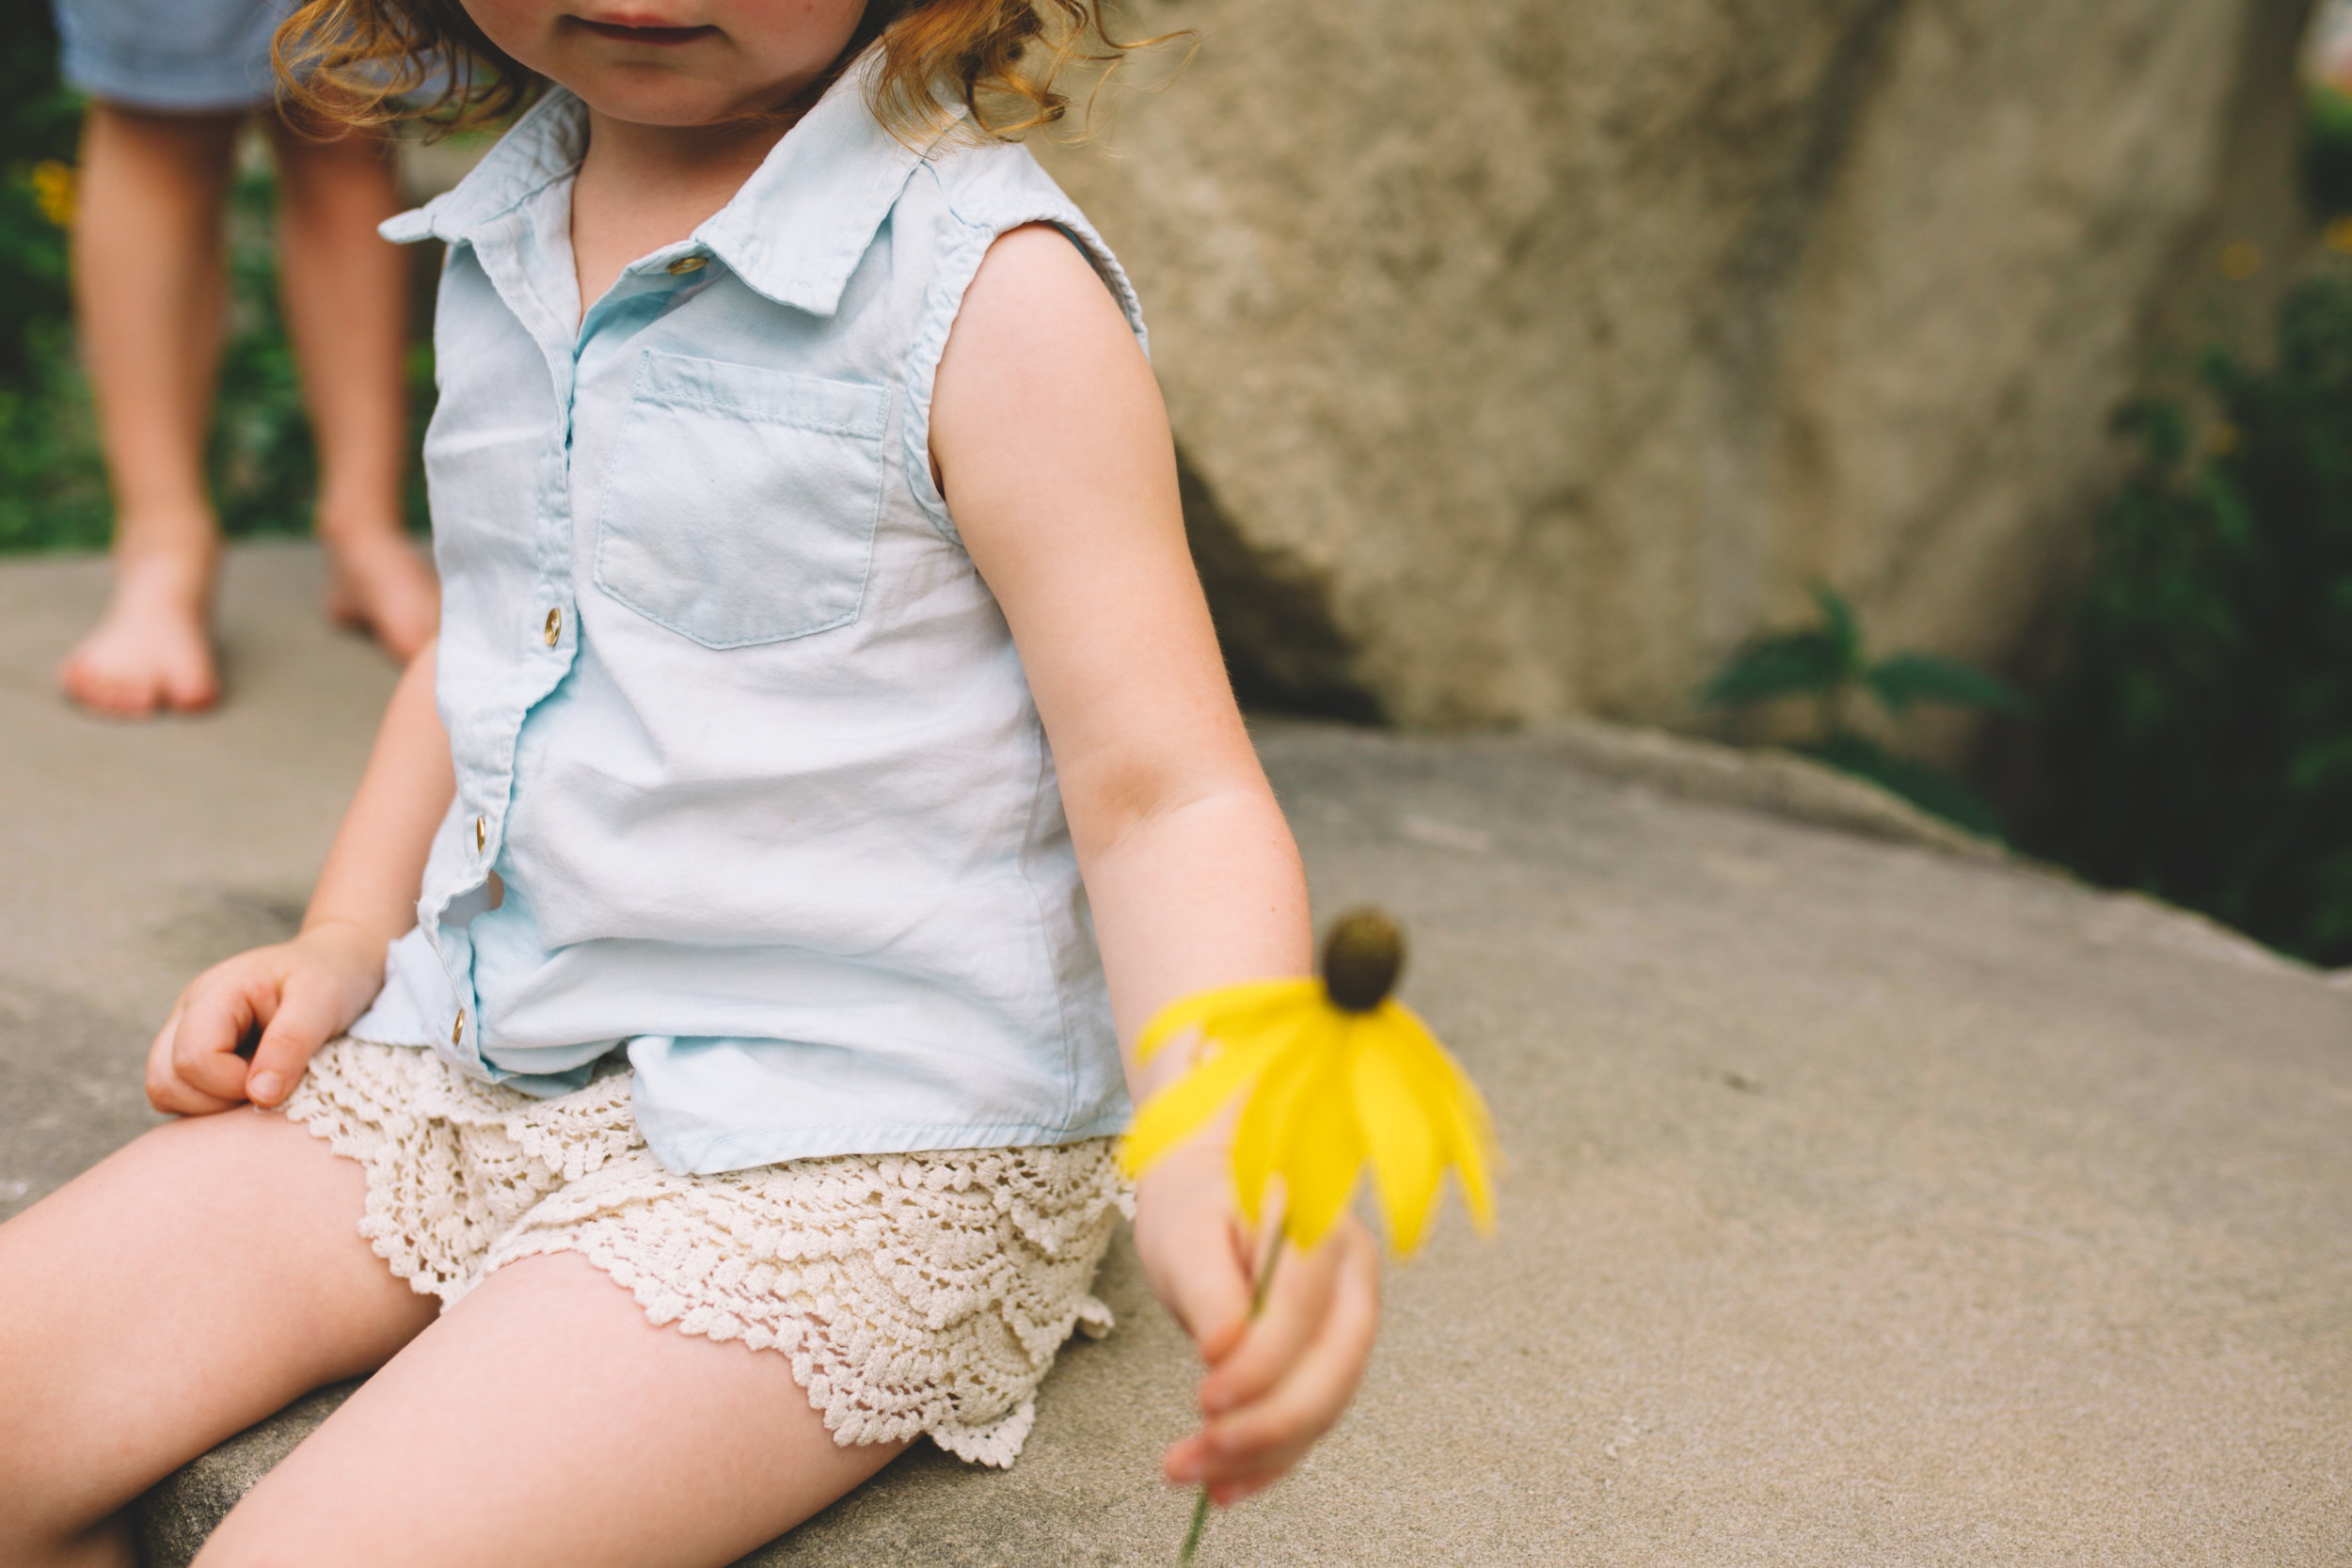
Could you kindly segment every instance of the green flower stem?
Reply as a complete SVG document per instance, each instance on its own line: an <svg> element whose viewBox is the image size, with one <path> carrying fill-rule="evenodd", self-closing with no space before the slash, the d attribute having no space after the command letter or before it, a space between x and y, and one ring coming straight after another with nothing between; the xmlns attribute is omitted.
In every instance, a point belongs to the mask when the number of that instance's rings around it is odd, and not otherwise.
<svg viewBox="0 0 2352 1568"><path fill-rule="evenodd" d="M1199 1490L1186 1533L1180 1549L1179 1560L1180 1568L1190 1568L1195 1561L1211 1509L1210 1495L1205 1486Z"/></svg>
<svg viewBox="0 0 2352 1568"><path fill-rule="evenodd" d="M1187 1530L1181 1546L1178 1560L1179 1568L1192 1568L1208 1521L1212 1506L1209 1491L1205 1485L1199 1489ZM1262 1313L1282 1247L1282 1240L1279 1232L1254 1284L1249 1317L1253 1323Z"/></svg>

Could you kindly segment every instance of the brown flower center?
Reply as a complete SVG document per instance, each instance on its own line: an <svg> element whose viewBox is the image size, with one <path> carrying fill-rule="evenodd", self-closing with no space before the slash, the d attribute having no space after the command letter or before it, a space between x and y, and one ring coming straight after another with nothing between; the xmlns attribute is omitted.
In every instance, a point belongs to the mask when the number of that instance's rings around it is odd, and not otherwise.
<svg viewBox="0 0 2352 1568"><path fill-rule="evenodd" d="M1394 921L1377 909L1362 908L1343 913L1330 927L1323 947L1321 969L1327 994L1335 1006L1348 1012L1366 1013L1376 1009L1394 988L1404 962L1403 935Z"/></svg>

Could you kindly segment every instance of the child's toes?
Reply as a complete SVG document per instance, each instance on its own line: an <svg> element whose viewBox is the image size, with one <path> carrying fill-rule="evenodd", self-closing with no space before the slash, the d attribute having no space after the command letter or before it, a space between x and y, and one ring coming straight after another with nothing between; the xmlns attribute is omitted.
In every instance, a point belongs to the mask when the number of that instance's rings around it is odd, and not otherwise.
<svg viewBox="0 0 2352 1568"><path fill-rule="evenodd" d="M199 712L214 706L219 700L220 687L210 651L199 646L189 655L185 654L167 664L161 680L161 698L165 705L181 712Z"/></svg>
<svg viewBox="0 0 2352 1568"><path fill-rule="evenodd" d="M145 552L118 559L110 600L100 621L74 648L58 670L60 685L68 698L90 711L119 718L146 717L161 707L188 710L209 706L218 699L218 688L208 631L211 576L210 553L198 550Z"/></svg>
<svg viewBox="0 0 2352 1568"><path fill-rule="evenodd" d="M59 683L68 698L86 710L110 717L135 718L151 715L163 694L152 675L92 636L59 667Z"/></svg>

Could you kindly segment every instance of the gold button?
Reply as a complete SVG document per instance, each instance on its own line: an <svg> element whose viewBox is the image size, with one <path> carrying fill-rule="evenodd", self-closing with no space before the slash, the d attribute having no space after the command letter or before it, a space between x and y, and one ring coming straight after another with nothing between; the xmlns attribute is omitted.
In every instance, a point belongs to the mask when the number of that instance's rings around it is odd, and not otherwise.
<svg viewBox="0 0 2352 1568"><path fill-rule="evenodd" d="M697 255L690 255L679 258L669 263L666 270L673 276L681 276L700 270L707 265L707 258Z"/></svg>
<svg viewBox="0 0 2352 1568"><path fill-rule="evenodd" d="M558 607L548 610L544 626L544 642L550 648L556 646L561 637L563 617L562 609Z"/></svg>
<svg viewBox="0 0 2352 1568"><path fill-rule="evenodd" d="M458 1012L453 1026L452 1037L452 1041L453 1045L462 1043L465 1017L462 1007Z"/></svg>
<svg viewBox="0 0 2352 1568"><path fill-rule="evenodd" d="M486 847L486 820L485 816L478 816L474 823L474 831L478 854Z"/></svg>

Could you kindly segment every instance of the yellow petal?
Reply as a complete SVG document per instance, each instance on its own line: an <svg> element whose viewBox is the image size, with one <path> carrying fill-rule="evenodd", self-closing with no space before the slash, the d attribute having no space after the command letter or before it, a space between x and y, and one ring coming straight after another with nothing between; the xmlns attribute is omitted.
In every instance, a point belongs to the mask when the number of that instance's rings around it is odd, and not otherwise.
<svg viewBox="0 0 2352 1568"><path fill-rule="evenodd" d="M1235 1134L1232 1160L1237 1193L1244 1217L1254 1226L1260 1217L1264 1188L1279 1157L1301 1095L1308 1090L1323 1059L1338 1048L1338 1027L1331 1009L1318 1006L1294 1019L1285 1014L1289 1026L1282 1044L1271 1057L1244 1105Z"/></svg>
<svg viewBox="0 0 2352 1568"><path fill-rule="evenodd" d="M1409 1037L1410 1024L1377 1013L1357 1026L1359 1045L1353 1054L1350 1074L1356 1110L1392 1246L1399 1254L1410 1254L1420 1243L1432 1212L1445 1165L1443 1133L1438 1123L1445 1111L1428 1103L1408 1062L1417 1045Z"/></svg>
<svg viewBox="0 0 2352 1568"><path fill-rule="evenodd" d="M1182 1079L1155 1094L1140 1107L1119 1152L1120 1166L1131 1179L1136 1177L1216 1113L1242 1085L1255 1076L1280 1042L1280 1037L1260 1034L1246 1041L1227 1042Z"/></svg>
<svg viewBox="0 0 2352 1568"><path fill-rule="evenodd" d="M1472 1221L1483 1233L1493 1229L1493 1198L1489 1169L1497 1151L1490 1120L1480 1092L1415 1013L1392 1000L1379 1009L1406 1027L1390 1037L1414 1087L1413 1092L1430 1107L1445 1161L1455 1168Z"/></svg>
<svg viewBox="0 0 2352 1568"><path fill-rule="evenodd" d="M1288 1115L1278 1166L1285 1180L1288 1204L1283 1229L1293 1243L1304 1251L1314 1246L1349 1201L1363 1153L1345 1065L1352 1043L1338 1049L1315 1053L1315 1067ZM1342 1032L1359 1027L1351 1019L1334 1023Z"/></svg>
<svg viewBox="0 0 2352 1568"><path fill-rule="evenodd" d="M1188 1027L1200 1024L1212 1037L1225 1037L1227 1031L1249 1027L1265 1009L1286 1003L1321 1001L1321 982L1311 979L1289 978L1239 983L1188 995L1168 1005L1152 1017L1136 1042L1136 1061L1147 1062L1176 1034Z"/></svg>

